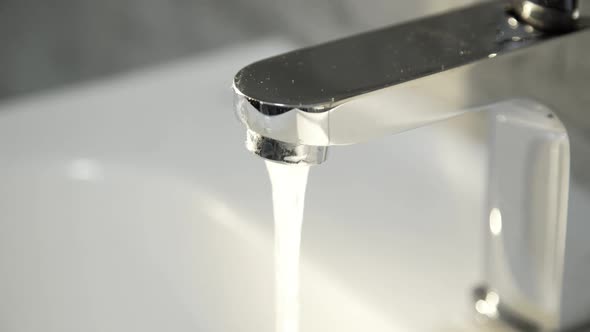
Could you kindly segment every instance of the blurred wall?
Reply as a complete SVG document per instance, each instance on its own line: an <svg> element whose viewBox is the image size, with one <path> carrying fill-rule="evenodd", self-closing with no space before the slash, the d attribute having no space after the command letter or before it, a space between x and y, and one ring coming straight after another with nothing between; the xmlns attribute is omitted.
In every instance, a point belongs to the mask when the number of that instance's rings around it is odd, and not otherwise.
<svg viewBox="0 0 590 332"><path fill-rule="evenodd" d="M327 40L471 3L478 0L219 0L54 0L50 1L32 0L0 0L0 99L69 84L172 60L180 57L191 56L213 48L273 35L282 35L303 45Z"/></svg>
<svg viewBox="0 0 590 332"><path fill-rule="evenodd" d="M348 35L396 23L447 10L451 8L468 5L482 0L300 0L296 1L290 0L276 0L277 7L276 14L280 19L287 30L302 38L306 42L316 42ZM261 3L266 1L256 0Z"/></svg>

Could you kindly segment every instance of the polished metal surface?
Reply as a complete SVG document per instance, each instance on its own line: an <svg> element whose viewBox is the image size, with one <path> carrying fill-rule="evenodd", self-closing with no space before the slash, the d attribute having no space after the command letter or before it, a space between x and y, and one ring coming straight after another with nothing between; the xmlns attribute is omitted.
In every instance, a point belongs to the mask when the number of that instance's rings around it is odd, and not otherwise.
<svg viewBox="0 0 590 332"><path fill-rule="evenodd" d="M576 28L577 20L579 16L577 0L513 0L513 8L518 17L536 28L550 32L560 32L572 30Z"/></svg>
<svg viewBox="0 0 590 332"><path fill-rule="evenodd" d="M327 147L323 146L298 145L296 144L283 142L262 136L250 130L247 131L246 146L247 149L257 155L269 160L291 164L310 165L316 165L322 163L326 158Z"/></svg>
<svg viewBox="0 0 590 332"><path fill-rule="evenodd" d="M575 265L565 266L564 257L566 242L566 226L582 234L589 232L584 221L571 215L568 225L567 212L570 170L570 147L566 129L553 110L532 100L512 100L485 107L488 120L490 137L489 141L488 178L484 224L488 230L485 234L484 271L485 281L500 298L498 310L502 318L513 324L528 321L544 330L554 331L557 326L571 326L587 319L583 315L588 313L586 304L579 316L566 322L565 316L578 310L563 293L565 281L564 268L575 269L579 276L588 275L588 271ZM569 280L566 286L584 287ZM570 260L575 253L568 247ZM578 195L572 185L571 196ZM567 245L572 245L581 239L575 239ZM586 293L580 304L588 300ZM579 252L588 252L588 248L582 248ZM569 306L566 313L560 311ZM484 304L480 311L486 312ZM577 211L584 207L576 207Z"/></svg>
<svg viewBox="0 0 590 332"><path fill-rule="evenodd" d="M567 11L571 12L577 9L578 7L578 0L528 0L526 1L532 2L547 8L551 8L563 11Z"/></svg>
<svg viewBox="0 0 590 332"><path fill-rule="evenodd" d="M473 297L474 308L477 315L481 315L482 318L495 320L500 318L504 321L509 322L511 326L515 327L520 331L532 332L541 330L541 328L533 322L531 322L524 318L513 314L511 310L503 308L501 299L497 293L492 290L488 289L484 284L475 288L472 293Z"/></svg>
<svg viewBox="0 0 590 332"><path fill-rule="evenodd" d="M236 75L234 83L236 111L249 130L262 137L296 145L325 146L351 144L424 126L469 112L479 112L490 116L490 170L486 219L487 225L484 281L502 300L502 308L545 331L566 330L585 324L590 316L590 267L587 263L590 247L586 238L590 231L590 98L588 94L590 34L581 18L573 31L558 33L541 32L513 15L515 9L498 2L490 2L448 13L285 54L255 63L243 69Z"/></svg>
<svg viewBox="0 0 590 332"><path fill-rule="evenodd" d="M375 31L280 55L249 65L236 74L234 84L236 92L248 98L254 107L265 115L278 115L295 108L308 112L324 112L343 103L346 99L374 91L487 58L491 54L497 54L524 47L548 37L522 25L511 25L503 3L496 1Z"/></svg>
<svg viewBox="0 0 590 332"><path fill-rule="evenodd" d="M472 290L472 298L476 315L480 321L502 321L508 323L508 326L520 332L533 332L548 331L536 323L516 314L511 308L507 308L502 302L502 300L496 292L490 289L485 285L479 285ZM586 332L590 331L590 324L585 323L567 329L566 332Z"/></svg>
<svg viewBox="0 0 590 332"><path fill-rule="evenodd" d="M536 58L548 52L551 44L544 44L560 35L542 33L510 16L503 3L496 1L429 18L281 55L255 63L242 69L235 77L236 108L242 121L250 128L264 136L286 142L314 145L328 145L351 144L389 133L398 132L457 115L467 108L483 105L499 100L485 95L478 98L455 93L457 98L436 96L440 101L422 97L426 89L414 89L415 84L426 85L434 92L441 86L453 86L442 82L453 78L465 82L462 76L485 67L492 74L505 67L506 60L492 59L508 56L515 57L527 52L528 59L517 65L511 77L522 75L528 79L538 72L528 65L525 73L520 67L525 64L537 62ZM532 97L540 92L528 83L513 90L501 92L499 97L509 98L527 96ZM394 100L403 104L410 104L414 107L392 109L387 107ZM556 65L544 57L545 61L541 66L550 70ZM469 84L482 84L479 80Z"/></svg>

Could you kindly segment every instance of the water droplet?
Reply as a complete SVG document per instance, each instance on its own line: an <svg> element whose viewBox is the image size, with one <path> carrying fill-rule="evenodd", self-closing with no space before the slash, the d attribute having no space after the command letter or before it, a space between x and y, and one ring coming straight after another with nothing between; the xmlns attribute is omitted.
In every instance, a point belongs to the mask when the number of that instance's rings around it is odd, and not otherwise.
<svg viewBox="0 0 590 332"><path fill-rule="evenodd" d="M497 56L497 54L495 53L490 53L488 56L488 58L493 58Z"/></svg>
<svg viewBox="0 0 590 332"><path fill-rule="evenodd" d="M291 81L293 85L295 82L296 81L292 79Z"/></svg>

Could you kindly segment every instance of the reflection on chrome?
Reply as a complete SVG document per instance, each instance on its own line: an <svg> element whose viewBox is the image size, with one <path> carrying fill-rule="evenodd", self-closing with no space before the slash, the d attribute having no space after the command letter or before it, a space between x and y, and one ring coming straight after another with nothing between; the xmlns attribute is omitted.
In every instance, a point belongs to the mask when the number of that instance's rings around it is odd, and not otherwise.
<svg viewBox="0 0 590 332"><path fill-rule="evenodd" d="M489 218L489 225L491 233L496 236L500 234L502 230L502 216L500 210L497 208L493 208L490 213Z"/></svg>
<svg viewBox="0 0 590 332"><path fill-rule="evenodd" d="M499 297L497 293L491 291L486 294L485 299L480 299L475 302L475 308L478 313L486 316L490 318L496 318L498 314Z"/></svg>
<svg viewBox="0 0 590 332"><path fill-rule="evenodd" d="M529 2L524 2L522 8L521 15L524 17L530 17L533 11L533 4Z"/></svg>
<svg viewBox="0 0 590 332"><path fill-rule="evenodd" d="M68 164L67 171L69 177L75 180L82 181L96 181L102 178L103 172L101 165L97 161L89 159L79 158L81 159L75 159Z"/></svg>
<svg viewBox="0 0 590 332"><path fill-rule="evenodd" d="M492 291L491 291L487 293L486 298L486 302L487 302L495 307L497 307L499 303L499 298L498 294Z"/></svg>
<svg viewBox="0 0 590 332"><path fill-rule="evenodd" d="M514 17L510 17L508 20L508 24L512 27L514 28L518 26L518 22Z"/></svg>
<svg viewBox="0 0 590 332"><path fill-rule="evenodd" d="M497 307L493 306L486 301L484 300L478 300L475 305L475 307L478 313L488 316L493 317L497 314Z"/></svg>

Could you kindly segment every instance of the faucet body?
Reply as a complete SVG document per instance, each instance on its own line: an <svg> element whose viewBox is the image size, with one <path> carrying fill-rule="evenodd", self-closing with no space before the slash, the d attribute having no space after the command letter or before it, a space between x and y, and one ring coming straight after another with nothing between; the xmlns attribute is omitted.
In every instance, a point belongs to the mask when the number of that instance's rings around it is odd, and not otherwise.
<svg viewBox="0 0 590 332"><path fill-rule="evenodd" d="M552 2L549 11L543 11L537 0L510 4L494 1L284 54L252 64L239 71L234 80L236 111L248 130L247 149L265 158L286 163L319 164L325 160L327 146L351 144L424 126L469 112L480 111L490 116L491 139L490 180L485 218L490 231L486 236L485 294L478 300L480 313L514 322L519 326L540 330L559 331L578 327L590 321L590 241L585 240L590 233L590 63L590 31L577 12L574 1Z"/></svg>

